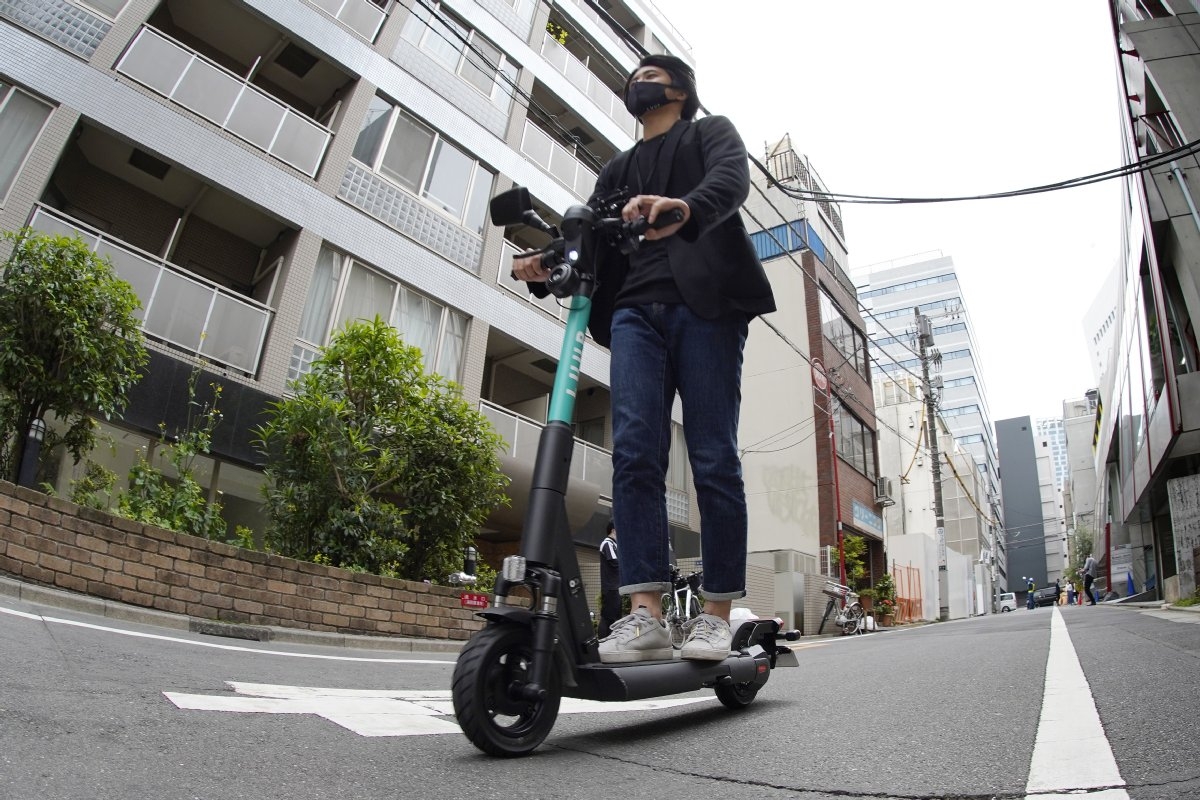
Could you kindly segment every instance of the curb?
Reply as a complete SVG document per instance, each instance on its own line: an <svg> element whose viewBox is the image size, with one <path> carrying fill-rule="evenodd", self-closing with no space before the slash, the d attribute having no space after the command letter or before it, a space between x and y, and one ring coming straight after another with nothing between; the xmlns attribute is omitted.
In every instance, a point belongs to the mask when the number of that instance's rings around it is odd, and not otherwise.
<svg viewBox="0 0 1200 800"><path fill-rule="evenodd" d="M31 604L90 614L114 620L200 634L253 641L388 651L457 654L466 643L462 641L359 635L270 626L231 623L148 609L119 602L23 582L6 576L0 576L0 596Z"/></svg>
<svg viewBox="0 0 1200 800"><path fill-rule="evenodd" d="M1143 601L1145 602L1127 603L1114 602L1102 603L1100 605L1134 608L1141 610L1163 610L1187 613L1200 613L1200 604L1191 606L1177 606L1171 603L1160 601Z"/></svg>

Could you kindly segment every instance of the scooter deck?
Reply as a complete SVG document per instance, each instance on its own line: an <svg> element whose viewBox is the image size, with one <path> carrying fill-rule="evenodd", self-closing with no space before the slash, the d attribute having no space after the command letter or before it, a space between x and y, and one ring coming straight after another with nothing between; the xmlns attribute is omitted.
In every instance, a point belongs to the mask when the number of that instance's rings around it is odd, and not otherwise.
<svg viewBox="0 0 1200 800"><path fill-rule="evenodd" d="M564 688L564 695L600 701L623 701L643 699L687 692L710 687L720 681L731 681L738 684L749 683L765 683L771 669L770 659L760 647L757 653L735 653L722 661L699 661L678 659L620 664L583 664L576 670L577 686Z"/></svg>

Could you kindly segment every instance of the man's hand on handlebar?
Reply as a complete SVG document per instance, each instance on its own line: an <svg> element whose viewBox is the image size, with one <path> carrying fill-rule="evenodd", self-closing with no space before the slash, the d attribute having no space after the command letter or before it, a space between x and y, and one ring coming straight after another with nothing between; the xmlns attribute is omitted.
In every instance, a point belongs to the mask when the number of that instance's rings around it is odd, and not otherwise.
<svg viewBox="0 0 1200 800"><path fill-rule="evenodd" d="M639 195L630 199L622 209L622 218L628 222L632 222L643 216L652 226L661 215L676 208L683 214L682 221L659 228L648 228L644 234L644 238L649 241L661 240L674 234L690 220L690 208L683 200L655 195Z"/></svg>
<svg viewBox="0 0 1200 800"><path fill-rule="evenodd" d="M550 277L550 271L542 266L542 258L541 253L520 257L515 257L512 263L512 278L528 282L544 282Z"/></svg>

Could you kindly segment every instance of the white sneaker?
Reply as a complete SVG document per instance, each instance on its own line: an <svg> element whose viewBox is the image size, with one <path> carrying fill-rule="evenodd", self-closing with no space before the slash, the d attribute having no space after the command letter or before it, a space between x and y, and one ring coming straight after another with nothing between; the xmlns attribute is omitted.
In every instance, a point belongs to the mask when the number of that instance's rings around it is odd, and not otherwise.
<svg viewBox="0 0 1200 800"><path fill-rule="evenodd" d="M707 614L701 614L684 625L686 637L679 656L684 659L715 661L722 661L731 654L732 634L729 624L719 617Z"/></svg>
<svg viewBox="0 0 1200 800"><path fill-rule="evenodd" d="M600 641L599 650L601 663L627 663L657 660L669 660L674 656L665 622L655 619L644 606L639 606L635 611L612 624L610 635Z"/></svg>

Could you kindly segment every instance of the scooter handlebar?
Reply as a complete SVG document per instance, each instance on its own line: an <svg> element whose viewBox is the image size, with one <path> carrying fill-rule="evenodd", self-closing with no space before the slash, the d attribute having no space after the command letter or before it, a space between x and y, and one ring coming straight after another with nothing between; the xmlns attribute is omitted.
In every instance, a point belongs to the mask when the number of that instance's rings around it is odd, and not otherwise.
<svg viewBox="0 0 1200 800"><path fill-rule="evenodd" d="M644 216L628 222L620 218L601 218L595 222L595 229L613 233L621 243L621 251L627 254L637 249L638 240L647 230L664 228L682 222L685 217L681 209L671 209L658 217L653 223L649 223ZM513 254L513 260L540 255L542 268L551 272L564 263L564 240L560 236L544 248ZM510 271L510 278L514 280L518 279L514 271ZM631 243L627 248L626 243Z"/></svg>

